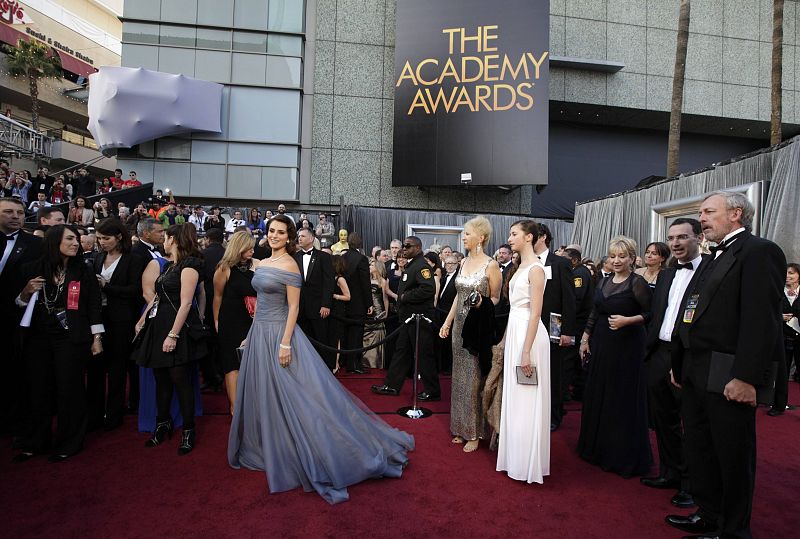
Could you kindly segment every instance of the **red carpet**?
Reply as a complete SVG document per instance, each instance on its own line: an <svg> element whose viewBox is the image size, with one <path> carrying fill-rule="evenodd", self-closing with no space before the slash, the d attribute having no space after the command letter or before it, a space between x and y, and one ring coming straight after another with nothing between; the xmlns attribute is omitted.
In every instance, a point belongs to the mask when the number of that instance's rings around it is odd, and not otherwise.
<svg viewBox="0 0 800 539"><path fill-rule="evenodd" d="M623 479L580 461L575 452L580 416L578 403L571 403L563 427L552 436L552 474L543 485L522 484L494 471L496 456L484 447L474 454L464 454L458 446L450 445L448 402L429 404L436 413L431 418L412 421L391 413L410 401L410 384L406 384L402 397L381 397L370 394L369 385L379 380L377 376L343 377L342 382L391 424L414 434L418 446L402 479L372 480L349 488L351 501L331 507L316 494L299 491L269 495L263 473L229 469L226 459L228 420L224 395L204 395L207 415L199 420L198 448L188 457L177 457L177 439L152 450L142 447L146 436L135 431L135 418L127 416L125 426L111 433L92 433L83 452L65 463L53 465L42 456L23 464L12 464L7 438L0 453L0 498L6 537L116 537L349 536L424 537L440 536L619 537L677 538L682 534L663 523L664 516L674 510L669 501L672 491L659 491L640 486L638 479ZM797 449L800 430L800 411L791 411L776 419L758 410L759 452L753 526L756 537L792 537L800 523L796 506L800 459ZM799 386L792 383L790 402L800 403ZM449 380L443 380L445 394L449 393Z"/></svg>

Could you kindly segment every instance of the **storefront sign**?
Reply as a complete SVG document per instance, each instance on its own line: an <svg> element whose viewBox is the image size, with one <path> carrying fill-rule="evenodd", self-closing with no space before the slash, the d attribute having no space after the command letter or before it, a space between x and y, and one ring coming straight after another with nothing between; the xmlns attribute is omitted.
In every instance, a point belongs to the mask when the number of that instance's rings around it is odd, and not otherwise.
<svg viewBox="0 0 800 539"><path fill-rule="evenodd" d="M480 0L405 0L397 5L394 124L393 185L510 185L547 183L549 52L549 0L497 0L491 3Z"/></svg>

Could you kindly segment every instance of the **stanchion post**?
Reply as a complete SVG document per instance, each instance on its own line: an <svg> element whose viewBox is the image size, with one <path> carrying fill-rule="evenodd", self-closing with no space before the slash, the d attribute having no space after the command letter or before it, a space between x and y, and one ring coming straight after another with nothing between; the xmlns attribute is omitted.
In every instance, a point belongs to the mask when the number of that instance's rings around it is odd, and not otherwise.
<svg viewBox="0 0 800 539"><path fill-rule="evenodd" d="M420 345L419 341L421 320L423 319L428 323L433 323L421 313L415 313L403 323L407 324L413 319L415 322L415 343L414 364L412 384L412 406L398 409L398 414L411 419L419 419L428 417L432 415L432 411L428 409L418 407L418 389L419 367L419 359Z"/></svg>

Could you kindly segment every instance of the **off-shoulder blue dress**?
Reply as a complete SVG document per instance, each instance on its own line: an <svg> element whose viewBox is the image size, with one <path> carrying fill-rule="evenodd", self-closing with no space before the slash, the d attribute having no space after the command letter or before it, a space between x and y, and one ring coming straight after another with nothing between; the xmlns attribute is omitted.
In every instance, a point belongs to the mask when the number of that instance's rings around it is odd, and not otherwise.
<svg viewBox="0 0 800 539"><path fill-rule="evenodd" d="M274 493L301 487L308 492L314 490L331 504L348 500L347 487L369 478L399 477L408 459L407 452L414 449L414 440L411 435L389 426L342 386L332 374L300 328L296 326L291 339L292 361L286 369L279 364L279 345L285 329L288 313L286 286L301 287L302 280L299 274L271 267L258 267L251 282L258 295L257 311L247 339L238 377L236 401L229 435L228 458L231 467L265 471L270 491Z"/></svg>

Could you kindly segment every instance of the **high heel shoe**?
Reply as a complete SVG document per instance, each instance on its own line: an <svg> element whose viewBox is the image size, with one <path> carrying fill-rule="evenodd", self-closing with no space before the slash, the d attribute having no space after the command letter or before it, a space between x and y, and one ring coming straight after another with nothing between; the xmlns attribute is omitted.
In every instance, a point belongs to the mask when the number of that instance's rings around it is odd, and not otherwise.
<svg viewBox="0 0 800 539"><path fill-rule="evenodd" d="M188 429L185 428L182 433L181 443L178 449L178 454L182 456L190 453L193 449L196 439L196 431L194 428Z"/></svg>
<svg viewBox="0 0 800 539"><path fill-rule="evenodd" d="M145 442L145 447L154 447L162 443L167 438L171 439L173 431L173 425L171 420L158 422L152 437Z"/></svg>

